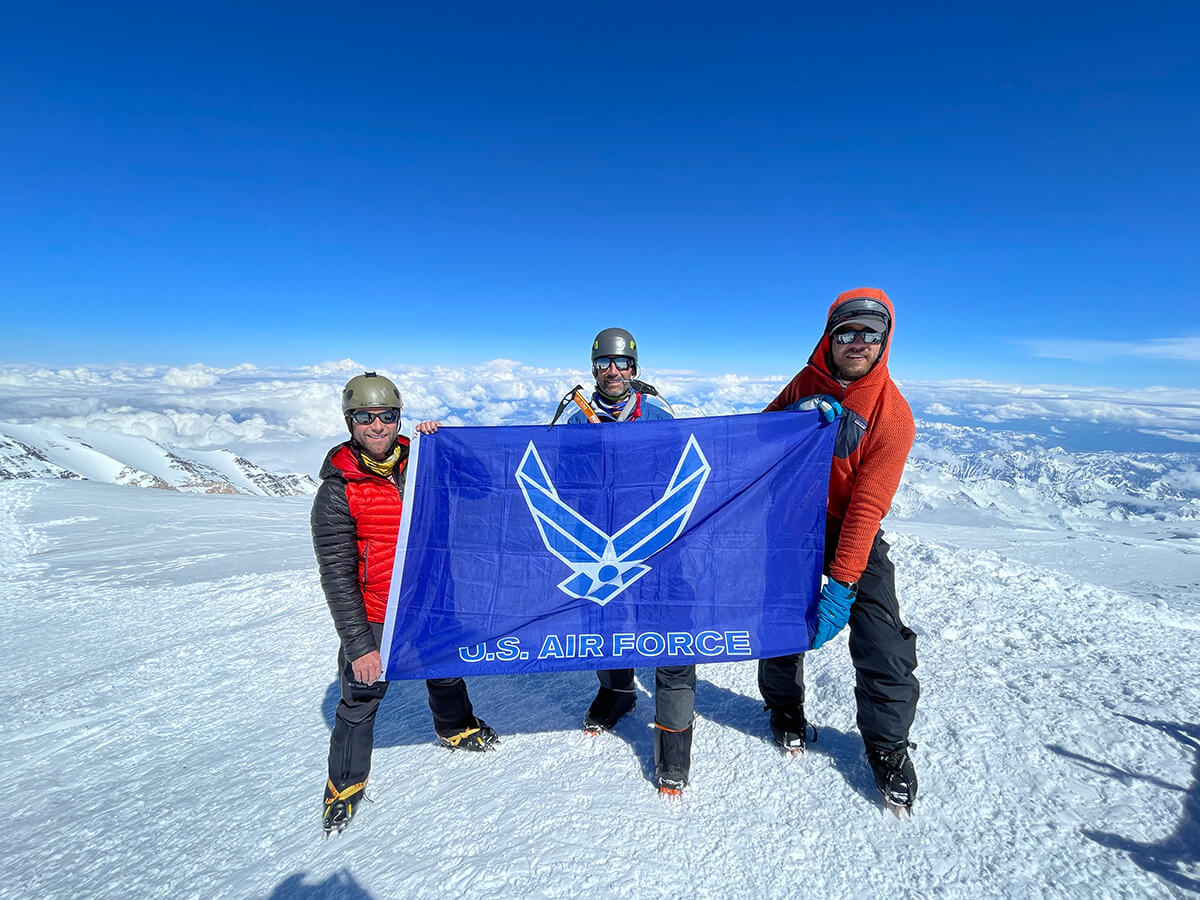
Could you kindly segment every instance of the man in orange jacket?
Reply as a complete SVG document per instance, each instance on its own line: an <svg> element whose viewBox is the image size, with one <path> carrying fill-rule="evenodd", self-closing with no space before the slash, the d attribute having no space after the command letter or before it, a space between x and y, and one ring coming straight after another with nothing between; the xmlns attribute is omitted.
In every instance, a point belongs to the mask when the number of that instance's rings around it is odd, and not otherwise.
<svg viewBox="0 0 1200 900"><path fill-rule="evenodd" d="M900 619L893 568L880 527L895 494L916 432L911 410L888 373L887 360L895 326L894 306L882 290L866 288L842 293L830 307L824 332L806 365L767 407L765 411L817 407L830 419L841 416L830 477L825 550L826 583L820 598L810 647L815 650L849 623L849 647L856 674L857 720L877 786L891 808L910 810L918 787L908 739L919 694L914 634ZM759 661L759 683L775 740L786 751L803 751L809 726L804 715L803 653Z"/></svg>

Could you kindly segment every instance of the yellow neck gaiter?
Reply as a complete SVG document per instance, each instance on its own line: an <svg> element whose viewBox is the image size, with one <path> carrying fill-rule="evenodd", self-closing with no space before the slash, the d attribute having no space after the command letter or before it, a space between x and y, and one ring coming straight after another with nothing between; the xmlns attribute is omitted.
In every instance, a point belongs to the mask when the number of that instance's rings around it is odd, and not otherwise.
<svg viewBox="0 0 1200 900"><path fill-rule="evenodd" d="M389 456L384 461L376 461L365 453L361 453L361 459L365 467L370 471L383 477L390 477L401 455L401 448L398 443Z"/></svg>

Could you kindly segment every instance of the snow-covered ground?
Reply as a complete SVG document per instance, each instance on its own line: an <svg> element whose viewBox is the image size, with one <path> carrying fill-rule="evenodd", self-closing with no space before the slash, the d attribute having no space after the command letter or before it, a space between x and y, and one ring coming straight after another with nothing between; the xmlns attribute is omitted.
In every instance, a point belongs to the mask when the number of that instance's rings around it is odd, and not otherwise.
<svg viewBox="0 0 1200 900"><path fill-rule="evenodd" d="M504 739L494 754L452 753L435 746L422 683L395 682L379 716L370 803L341 838L323 841L319 819L328 731L335 702L335 639L316 576L307 524L309 499L185 494L78 481L12 481L0 484L1 649L12 674L2 687L0 748L13 812L0 890L3 897L784 897L1175 896L1200 890L1200 601L1197 538L1153 539L1162 522L1120 523L1126 534L1044 529L1027 542L1015 523L942 525L919 513L890 527L904 614L918 634L923 694L913 735L921 788L915 817L903 824L880 812L854 723L853 680L844 635L808 659L809 711L821 733L806 758L785 761L771 747L751 663L701 666L692 782L681 804L663 803L652 787L650 670L639 672L640 705L609 735L589 740L579 726L596 684L591 672L472 680L473 703ZM1166 568L1184 589L1156 599L1134 586L1160 582Z"/></svg>
<svg viewBox="0 0 1200 900"><path fill-rule="evenodd" d="M319 822L329 728L336 700L334 635L316 575L308 528L309 497L198 494L171 454L239 479L233 455L275 474L315 470L339 434L338 387L363 366L345 361L290 371L196 366L58 370L0 365L0 433L10 436L0 488L0 649L12 675L0 688L0 749L13 813L0 897L871 897L1168 897L1200 893L1200 455L1200 392L1126 391L957 383L904 385L919 419L918 440L888 523L905 619L918 633L922 697L913 734L921 787L914 818L903 824L880 812L854 721L853 680L844 634L808 659L809 714L821 733L805 759L783 760L771 746L752 663L700 666L692 781L681 804L662 803L652 786L651 670L640 672L641 702L613 733L592 741L579 728L596 683L591 672L473 679L472 700L504 741L494 754L451 753L436 746L422 683L394 683L379 717L371 797L343 837L323 841ZM406 395L405 428L425 417L459 425L545 422L561 393L583 376L500 360L464 370L391 369ZM652 374L682 415L760 410L791 374L760 377ZM55 479L51 465L79 471L88 481Z"/></svg>

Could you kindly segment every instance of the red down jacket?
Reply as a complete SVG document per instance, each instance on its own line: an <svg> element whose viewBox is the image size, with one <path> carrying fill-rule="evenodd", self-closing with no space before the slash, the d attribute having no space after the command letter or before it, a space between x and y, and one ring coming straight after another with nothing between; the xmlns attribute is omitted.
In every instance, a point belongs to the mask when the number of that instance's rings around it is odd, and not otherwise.
<svg viewBox="0 0 1200 900"><path fill-rule="evenodd" d="M330 450L319 473L322 480L311 510L310 522L322 587L347 658L353 660L378 649L369 624L384 621L402 510L404 476L408 458L409 440L400 436L401 457L389 479L371 472L362 465L359 453L348 441Z"/></svg>

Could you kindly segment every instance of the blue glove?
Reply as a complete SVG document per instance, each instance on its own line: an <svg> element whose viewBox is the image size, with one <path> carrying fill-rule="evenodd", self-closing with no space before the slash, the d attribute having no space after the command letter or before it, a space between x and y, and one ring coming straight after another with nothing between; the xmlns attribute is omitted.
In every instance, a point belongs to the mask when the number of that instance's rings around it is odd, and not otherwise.
<svg viewBox="0 0 1200 900"><path fill-rule="evenodd" d="M806 410L815 409L819 411L827 423L832 423L845 412L839 401L829 394L811 395L789 405L786 409L791 410Z"/></svg>
<svg viewBox="0 0 1200 900"><path fill-rule="evenodd" d="M821 413L827 423L832 423L843 414L843 408L838 400L826 393L815 398L816 409Z"/></svg>
<svg viewBox="0 0 1200 900"><path fill-rule="evenodd" d="M818 620L815 630L811 635L810 649L816 650L842 630L847 624L851 606L856 597L857 584L848 585L834 579L830 578L822 589L817 609Z"/></svg>

